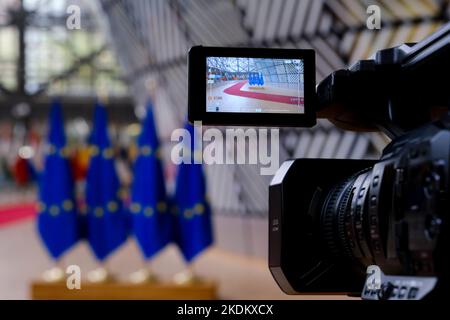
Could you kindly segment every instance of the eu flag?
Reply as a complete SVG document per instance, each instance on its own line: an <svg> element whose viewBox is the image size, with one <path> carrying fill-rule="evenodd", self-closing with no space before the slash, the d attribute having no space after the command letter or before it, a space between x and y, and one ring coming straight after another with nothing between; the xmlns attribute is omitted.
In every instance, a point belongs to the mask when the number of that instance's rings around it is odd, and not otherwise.
<svg viewBox="0 0 450 320"><path fill-rule="evenodd" d="M211 219L211 210L206 198L206 184L202 166L201 164L194 164L194 153L202 150L194 150L194 132L195 128L192 125L188 124L184 127L189 131L191 139L190 144L190 152L191 164L181 163L178 168L174 198L178 218L177 221L177 242L187 262L191 262L196 256L213 242Z"/></svg>
<svg viewBox="0 0 450 320"><path fill-rule="evenodd" d="M151 103L149 102L147 106L147 114L142 126L142 130L138 140L139 153L134 164L134 177L131 194L132 202L130 206L130 211L132 212L133 230L136 239L146 259L149 259L167 244L170 240L170 231L171 225L168 209L162 162L161 163L159 144Z"/></svg>
<svg viewBox="0 0 450 320"><path fill-rule="evenodd" d="M94 253L98 260L102 261L119 246L124 243L127 238L128 232L127 216L123 208L123 205L119 197L120 184L115 167L114 154L109 138L107 130L107 116L105 107L97 103L95 107L93 129L90 139L91 147L91 156L86 181L87 237L90 245Z"/></svg>
<svg viewBox="0 0 450 320"><path fill-rule="evenodd" d="M61 107L60 103L55 100L51 106L49 123L48 144L48 149L46 153L44 168L40 178L40 184L38 209L39 213L37 220L38 230L40 235L45 245L53 258L57 259L68 249L78 241L79 237L77 223L77 213L75 204L74 189L74 182L71 171L69 162Z"/></svg>

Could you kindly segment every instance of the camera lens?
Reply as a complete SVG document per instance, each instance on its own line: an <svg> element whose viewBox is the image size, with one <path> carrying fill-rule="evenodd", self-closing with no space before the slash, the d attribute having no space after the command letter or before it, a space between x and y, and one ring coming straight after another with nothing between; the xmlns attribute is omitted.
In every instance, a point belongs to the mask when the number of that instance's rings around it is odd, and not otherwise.
<svg viewBox="0 0 450 320"><path fill-rule="evenodd" d="M338 184L327 194L322 207L320 218L320 228L321 236L331 256L355 258L366 264L373 260L371 251L368 242L368 224L369 216L368 212L369 200L369 191L372 175L371 170L367 169Z"/></svg>

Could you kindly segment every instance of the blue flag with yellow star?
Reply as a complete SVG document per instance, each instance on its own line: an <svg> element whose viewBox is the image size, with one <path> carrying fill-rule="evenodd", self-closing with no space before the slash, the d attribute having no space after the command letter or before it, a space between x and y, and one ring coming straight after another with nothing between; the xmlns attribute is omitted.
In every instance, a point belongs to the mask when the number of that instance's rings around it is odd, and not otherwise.
<svg viewBox="0 0 450 320"><path fill-rule="evenodd" d="M134 178L131 193L132 202L130 208L133 215L132 220L133 232L141 250L146 259L150 259L161 249L170 242L171 232L171 225L168 210L166 191L162 163L160 157L159 143L151 103L149 102L147 106L147 114L145 119L142 124L142 130L138 140L139 153L134 164Z"/></svg>
<svg viewBox="0 0 450 320"><path fill-rule="evenodd" d="M95 105L93 129L90 139L91 147L91 155L86 180L86 205L87 239L94 253L98 260L103 261L111 253L126 241L128 233L128 225L127 216L123 208L122 202L119 196L120 184L115 165L114 154L107 131L107 115L105 107L98 103Z"/></svg>
<svg viewBox="0 0 450 320"><path fill-rule="evenodd" d="M59 102L55 100L51 106L49 123L48 144L43 171L40 178L39 189L38 215L37 222L39 234L52 257L56 260L67 250L79 240L77 213L74 194L74 182L68 157L61 106Z"/></svg>
<svg viewBox="0 0 450 320"><path fill-rule="evenodd" d="M191 164L181 163L178 168L174 198L177 214L177 242L182 252L185 259L189 262L193 259L213 242L211 219L211 210L206 198L206 183L203 169L201 164L194 164L194 156L195 152L202 152L194 149L194 132L195 128L192 125L188 124L184 127L189 131L191 139L190 144L190 152Z"/></svg>

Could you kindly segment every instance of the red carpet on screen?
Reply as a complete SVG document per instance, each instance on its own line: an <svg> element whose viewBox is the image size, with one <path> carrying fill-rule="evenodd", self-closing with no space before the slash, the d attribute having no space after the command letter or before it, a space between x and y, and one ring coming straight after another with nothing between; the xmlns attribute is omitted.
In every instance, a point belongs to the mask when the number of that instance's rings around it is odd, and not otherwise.
<svg viewBox="0 0 450 320"><path fill-rule="evenodd" d="M299 98L298 97L273 94L269 94L265 93L257 92L242 91L241 89L248 81L242 81L224 90L224 93L232 95L255 99L280 103L291 104L295 105L299 104ZM300 104L303 104L301 100Z"/></svg>

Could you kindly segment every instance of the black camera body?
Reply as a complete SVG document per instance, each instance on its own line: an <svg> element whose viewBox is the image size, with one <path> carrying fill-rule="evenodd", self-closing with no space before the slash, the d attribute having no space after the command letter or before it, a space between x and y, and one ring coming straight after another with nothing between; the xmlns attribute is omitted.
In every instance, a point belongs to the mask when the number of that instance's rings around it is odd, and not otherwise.
<svg viewBox="0 0 450 320"><path fill-rule="evenodd" d="M225 125L301 126L308 127L315 123L315 118L326 118L342 129L357 131L382 131L392 139L379 160L317 159L299 159L287 161L279 168L269 187L269 266L273 276L283 291L289 294L318 293L360 294L364 299L418 299L433 295L442 296L450 287L449 241L450 117L450 98L448 78L450 71L450 22L431 36L416 44L408 44L377 52L371 59L359 61L348 69L335 71L318 85L315 93L311 91L313 58L310 51L265 49L219 48L194 48L189 55L189 121L204 120L206 124ZM206 86L201 84L206 72Z"/></svg>
<svg viewBox="0 0 450 320"><path fill-rule="evenodd" d="M424 297L432 291L437 295L450 288L449 277L449 197L450 126L448 81L445 76L450 70L450 24L420 43L380 51L370 60L360 61L347 70L336 71L319 84L317 90L317 111L325 111L325 116L340 127L351 130L382 130L394 140L385 148L380 161L350 160L299 159L283 164L271 183L269 190L269 263L271 272L284 292L293 294L321 292L348 293L363 292L363 297L370 299L413 299ZM375 290L366 290L368 276L365 271L372 266L378 266L380 273L392 275L386 283L379 283ZM433 77L441 80L432 82Z"/></svg>
<svg viewBox="0 0 450 320"><path fill-rule="evenodd" d="M415 276L417 281L432 277L436 279L438 287L448 287L449 258L448 254L449 194L450 123L450 117L425 126L394 141L386 148L380 161L361 160L299 159L285 162L272 180L269 190L269 268L281 288L287 293L359 293L364 286L367 266L376 265L388 274ZM422 289L416 286L414 290Z"/></svg>

